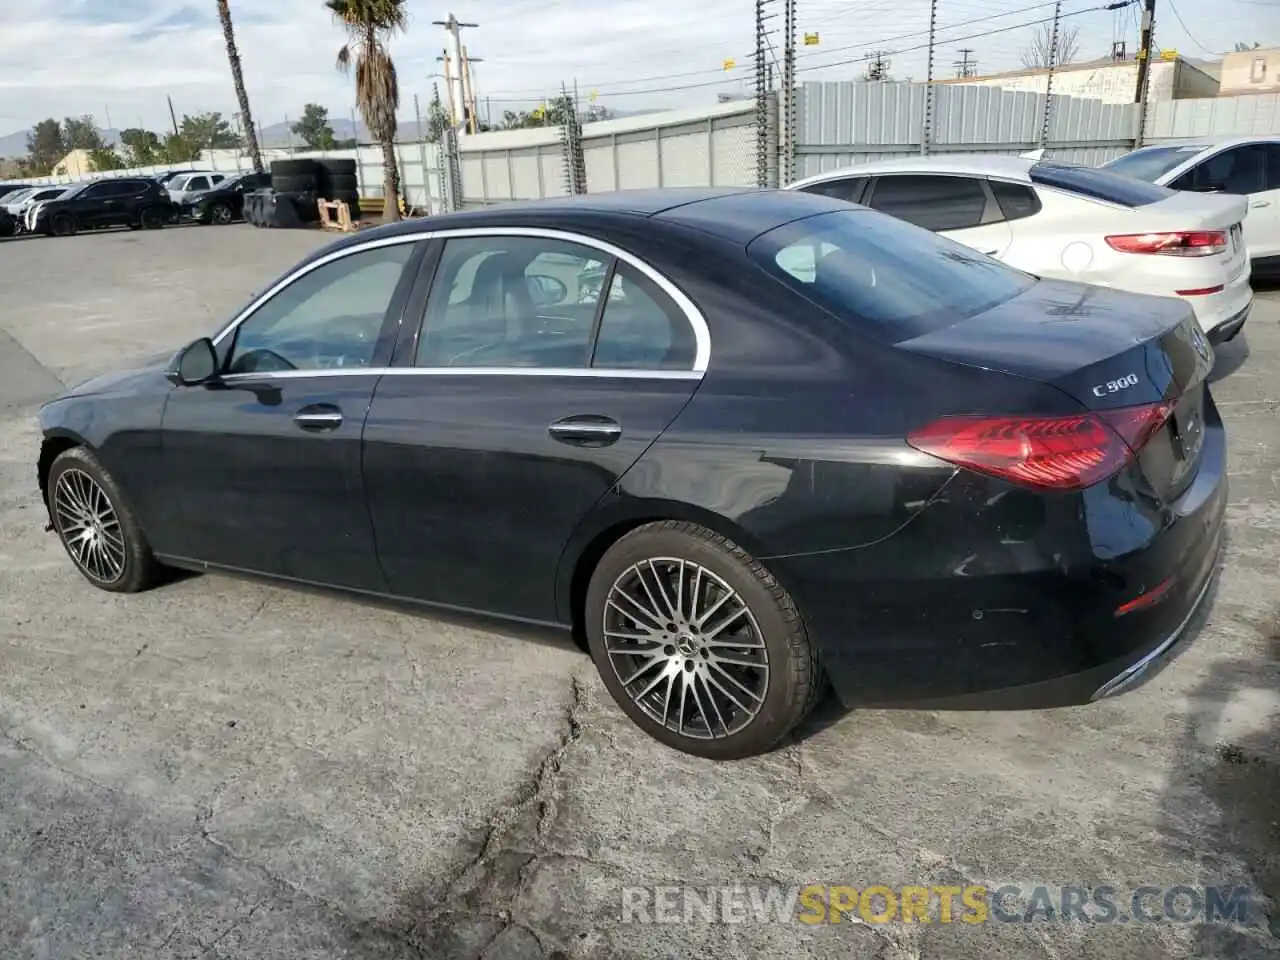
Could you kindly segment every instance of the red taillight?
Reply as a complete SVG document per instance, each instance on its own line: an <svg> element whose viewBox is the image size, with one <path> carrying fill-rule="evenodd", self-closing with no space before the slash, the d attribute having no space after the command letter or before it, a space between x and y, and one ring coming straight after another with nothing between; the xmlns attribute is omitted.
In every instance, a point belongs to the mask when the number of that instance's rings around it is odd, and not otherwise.
<svg viewBox="0 0 1280 960"><path fill-rule="evenodd" d="M1171 402L1067 416L969 416L945 417L909 434L908 443L916 449L954 464L1019 484L1045 490L1071 491L1085 488L1116 474L1165 422L1173 409Z"/></svg>
<svg viewBox="0 0 1280 960"><path fill-rule="evenodd" d="M1123 253L1168 255L1190 257L1199 257L1221 254L1227 252L1227 232L1222 230L1182 231L1106 236L1106 242L1114 249Z"/></svg>

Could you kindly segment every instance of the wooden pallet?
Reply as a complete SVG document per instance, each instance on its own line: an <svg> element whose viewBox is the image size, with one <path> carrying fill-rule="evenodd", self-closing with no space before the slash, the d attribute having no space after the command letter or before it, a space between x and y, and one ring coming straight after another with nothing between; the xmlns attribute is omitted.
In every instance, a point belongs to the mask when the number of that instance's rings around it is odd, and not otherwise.
<svg viewBox="0 0 1280 960"><path fill-rule="evenodd" d="M355 232L358 228L351 218L350 211L347 203L342 201L328 201L320 199L317 203L322 228L344 232Z"/></svg>

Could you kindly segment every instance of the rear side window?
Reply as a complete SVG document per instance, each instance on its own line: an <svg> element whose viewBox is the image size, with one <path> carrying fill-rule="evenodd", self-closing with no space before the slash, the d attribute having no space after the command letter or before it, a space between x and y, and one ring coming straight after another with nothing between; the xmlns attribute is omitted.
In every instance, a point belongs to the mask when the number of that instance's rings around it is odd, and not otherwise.
<svg viewBox="0 0 1280 960"><path fill-rule="evenodd" d="M955 176L895 175L877 177L869 202L871 207L897 218L933 231L958 230L977 226L982 224L987 202L987 193L977 178Z"/></svg>
<svg viewBox="0 0 1280 960"><path fill-rule="evenodd" d="M1076 193L1087 197L1134 208L1162 201L1174 195L1172 190L1102 169L1041 161L1033 165L1029 170L1030 179L1035 183Z"/></svg>
<svg viewBox="0 0 1280 960"><path fill-rule="evenodd" d="M1011 221L1033 216L1043 208L1034 189L1023 184L990 180L989 185L1001 209L1004 220Z"/></svg>
<svg viewBox="0 0 1280 960"><path fill-rule="evenodd" d="M852 209L813 216L789 223L761 235L748 248L748 255L769 274L840 319L892 342L904 341L964 320L1013 298L1035 285L1035 279L947 238L934 236L898 220Z"/></svg>
<svg viewBox="0 0 1280 960"><path fill-rule="evenodd" d="M849 177L821 182L800 188L802 192L806 192L823 195L848 202L855 203L861 202L869 177Z"/></svg>
<svg viewBox="0 0 1280 960"><path fill-rule="evenodd" d="M1144 148L1125 154L1101 165L1101 169L1122 175L1153 183L1158 179L1204 151L1204 146L1162 146Z"/></svg>

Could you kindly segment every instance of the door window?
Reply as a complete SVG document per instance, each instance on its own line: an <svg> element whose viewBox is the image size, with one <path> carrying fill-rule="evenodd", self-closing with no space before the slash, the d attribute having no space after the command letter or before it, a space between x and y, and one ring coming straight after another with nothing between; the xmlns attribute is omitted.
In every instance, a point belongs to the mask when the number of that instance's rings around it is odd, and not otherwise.
<svg viewBox="0 0 1280 960"><path fill-rule="evenodd" d="M89 199L93 200L104 199L113 195L112 190L114 185L106 182L94 184L86 188L79 196L84 199Z"/></svg>
<svg viewBox="0 0 1280 960"><path fill-rule="evenodd" d="M592 287L591 278L608 272L600 252L582 245L549 238L494 236L447 240L428 302L415 360L418 367L499 367L586 368L598 302L599 281Z"/></svg>
<svg viewBox="0 0 1280 960"><path fill-rule="evenodd" d="M896 175L877 178L869 203L873 208L902 220L933 231L955 230L976 227L982 223L988 196L979 180L968 177L916 175Z"/></svg>
<svg viewBox="0 0 1280 960"><path fill-rule="evenodd" d="M804 192L816 193L853 203L860 202L869 179L868 177L850 177L840 179L821 182L801 188Z"/></svg>
<svg viewBox="0 0 1280 960"><path fill-rule="evenodd" d="M592 360L592 367L607 369L672 370L692 370L696 354L696 339L687 317L652 281L627 264L619 262L616 267L605 304Z"/></svg>
<svg viewBox="0 0 1280 960"><path fill-rule="evenodd" d="M188 183L186 189L191 191L206 190L210 188L210 183L208 177L193 177Z"/></svg>
<svg viewBox="0 0 1280 960"><path fill-rule="evenodd" d="M1205 160L1185 173L1171 184L1174 189L1200 191L1220 191L1231 194L1243 195L1260 192L1266 187L1266 148L1260 144L1250 144L1223 151Z"/></svg>
<svg viewBox="0 0 1280 960"><path fill-rule="evenodd" d="M357 252L314 269L300 277L255 310L239 325L225 370L229 374L358 367L370 366L388 309L415 245L408 242Z"/></svg>
<svg viewBox="0 0 1280 960"><path fill-rule="evenodd" d="M172 179L168 184L169 188L176 192L183 190L190 177L186 176L180 176Z"/></svg>
<svg viewBox="0 0 1280 960"><path fill-rule="evenodd" d="M1280 143L1272 143L1265 146L1267 161L1267 166L1265 190L1280 190Z"/></svg>
<svg viewBox="0 0 1280 960"><path fill-rule="evenodd" d="M216 185L220 183L226 179L224 175L213 175L209 178L212 185Z"/></svg>

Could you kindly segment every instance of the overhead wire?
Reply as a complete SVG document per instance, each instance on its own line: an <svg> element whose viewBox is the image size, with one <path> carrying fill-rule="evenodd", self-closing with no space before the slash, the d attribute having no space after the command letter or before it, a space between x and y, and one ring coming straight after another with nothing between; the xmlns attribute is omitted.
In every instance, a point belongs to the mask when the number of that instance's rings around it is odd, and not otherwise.
<svg viewBox="0 0 1280 960"><path fill-rule="evenodd" d="M1194 35L1184 21L1173 0L1167 0L1170 9L1177 21L1181 26L1183 30L1194 45L1204 52L1212 56L1219 55L1201 43Z"/></svg>
<svg viewBox="0 0 1280 960"><path fill-rule="evenodd" d="M671 92L720 86L726 82L725 71L712 68L583 85L596 92L598 97L617 97ZM927 36L928 30L916 31L832 48L812 54L806 59L798 58L803 65L797 66L797 72L817 70L859 62L862 58L856 57L821 63L812 62L815 57L880 47L885 44ZM1045 17L956 37L937 37L934 43L956 43L1006 33L1027 27L1052 22L1053 17ZM956 22L938 27L936 33L943 33L1032 10L1053 6L1054 0L1037 3L1003 12ZM525 91L500 91L490 98L496 101L513 103L536 100L545 95L542 90L529 89ZM702 76L718 73L718 79L695 83L686 83L628 90L613 90L609 88ZM1133 4L1137 0L1119 0L1119 5L1114 2L1063 13L1061 19L1104 10L1116 10ZM888 51L894 55L929 48L927 43ZM754 52L743 57L754 57Z"/></svg>

